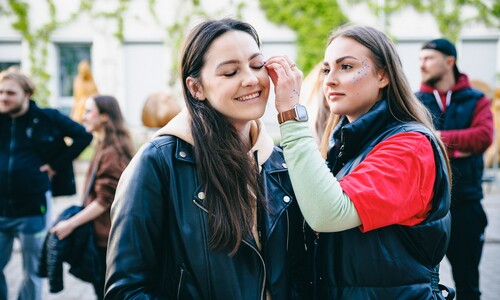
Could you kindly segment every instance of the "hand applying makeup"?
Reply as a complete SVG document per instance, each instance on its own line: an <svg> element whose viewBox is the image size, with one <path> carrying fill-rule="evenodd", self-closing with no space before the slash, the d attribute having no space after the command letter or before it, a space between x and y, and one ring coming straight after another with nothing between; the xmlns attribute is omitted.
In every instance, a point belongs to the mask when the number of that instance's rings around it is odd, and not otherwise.
<svg viewBox="0 0 500 300"><path fill-rule="evenodd" d="M300 91L301 87L303 74L293 61L286 56L273 56L267 60L266 65L269 75L275 87L275 105L278 113L292 109L295 105L299 104Z"/></svg>

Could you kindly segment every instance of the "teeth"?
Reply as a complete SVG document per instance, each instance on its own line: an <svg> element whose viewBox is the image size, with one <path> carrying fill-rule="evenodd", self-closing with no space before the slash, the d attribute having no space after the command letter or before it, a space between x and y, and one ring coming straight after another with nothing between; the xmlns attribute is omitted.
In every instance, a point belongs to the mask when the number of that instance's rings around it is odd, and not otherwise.
<svg viewBox="0 0 500 300"><path fill-rule="evenodd" d="M244 101L255 98L259 96L259 94L257 91L256 93L249 95L237 98L235 99L239 101Z"/></svg>

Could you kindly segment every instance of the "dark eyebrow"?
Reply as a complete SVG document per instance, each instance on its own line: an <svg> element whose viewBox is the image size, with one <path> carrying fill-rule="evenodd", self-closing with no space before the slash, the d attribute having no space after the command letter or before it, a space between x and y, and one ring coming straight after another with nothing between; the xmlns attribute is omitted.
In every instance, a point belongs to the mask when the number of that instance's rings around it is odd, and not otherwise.
<svg viewBox="0 0 500 300"><path fill-rule="evenodd" d="M348 56L344 56L339 58L335 60L336 65L337 64L341 62L346 59L352 59L359 60L355 57L351 56L347 55ZM324 61L323 64L323 66L328 67L329 65L330 64L326 61Z"/></svg>
<svg viewBox="0 0 500 300"><path fill-rule="evenodd" d="M216 70L224 65L231 64L235 64L241 62L238 60L227 60L229 61L224 61L217 65ZM258 56L263 56L262 53L258 52L253 54L249 57L249 61L253 59Z"/></svg>
<svg viewBox="0 0 500 300"><path fill-rule="evenodd" d="M344 56L339 58L334 62L339 63L346 59L350 59L348 58L358 60L356 57L351 56L347 55L349 56Z"/></svg>

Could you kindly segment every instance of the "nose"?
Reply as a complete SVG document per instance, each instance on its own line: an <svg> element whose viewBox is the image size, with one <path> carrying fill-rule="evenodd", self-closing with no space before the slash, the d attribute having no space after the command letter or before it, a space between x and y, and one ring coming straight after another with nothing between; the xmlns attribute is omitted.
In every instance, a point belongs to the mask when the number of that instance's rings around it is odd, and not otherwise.
<svg viewBox="0 0 500 300"><path fill-rule="evenodd" d="M326 75L325 75L323 84L328 87L333 86L339 85L338 84L338 80L335 74L335 72L331 71Z"/></svg>
<svg viewBox="0 0 500 300"><path fill-rule="evenodd" d="M420 70L424 70L425 66L425 59L419 59L419 64Z"/></svg>
<svg viewBox="0 0 500 300"><path fill-rule="evenodd" d="M256 85L259 81L258 76L257 78L256 70L249 68L243 74L242 86L251 86Z"/></svg>

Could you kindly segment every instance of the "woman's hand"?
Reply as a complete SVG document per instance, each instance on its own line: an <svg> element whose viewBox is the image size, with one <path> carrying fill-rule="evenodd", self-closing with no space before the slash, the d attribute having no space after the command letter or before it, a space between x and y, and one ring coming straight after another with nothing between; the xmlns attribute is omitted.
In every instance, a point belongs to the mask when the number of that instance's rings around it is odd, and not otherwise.
<svg viewBox="0 0 500 300"><path fill-rule="evenodd" d="M275 87L275 105L278 112L283 112L291 109L299 103L301 85L302 83L302 78L303 74L294 62L286 56L273 56L267 60L266 65L269 75Z"/></svg>
<svg viewBox="0 0 500 300"><path fill-rule="evenodd" d="M69 220L63 220L59 222L54 226L50 229L50 233L56 234L59 240L62 240L68 236L74 231L75 227L72 222L68 219Z"/></svg>
<svg viewBox="0 0 500 300"><path fill-rule="evenodd" d="M56 174L56 173L51 167L49 164L44 164L38 169L42 172L47 172L48 175L51 180Z"/></svg>

